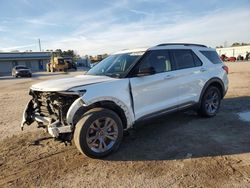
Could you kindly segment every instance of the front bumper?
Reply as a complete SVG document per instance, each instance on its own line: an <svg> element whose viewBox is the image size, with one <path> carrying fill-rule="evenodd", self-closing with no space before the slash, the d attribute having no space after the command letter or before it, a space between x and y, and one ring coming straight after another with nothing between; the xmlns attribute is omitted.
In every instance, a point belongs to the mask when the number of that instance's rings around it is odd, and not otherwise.
<svg viewBox="0 0 250 188"><path fill-rule="evenodd" d="M32 75L32 73L28 72L20 72L16 73L16 76L20 76L23 77Z"/></svg>
<svg viewBox="0 0 250 188"><path fill-rule="evenodd" d="M56 120L56 121L52 123L52 119L51 118L42 116L38 114L34 114L33 111L34 110L32 107L33 103L32 100L30 100L27 105L24 111L21 126L21 130L23 130L25 125L29 125L33 123L35 120L38 124L38 126L41 125L40 127L44 127L52 137L58 138L60 134L66 133L70 133L74 130L73 129L71 125L66 125L62 126L59 120Z"/></svg>
<svg viewBox="0 0 250 188"><path fill-rule="evenodd" d="M49 134L53 137L57 138L61 135L65 133L72 133L74 130L74 125L71 123L67 123L69 122L67 121L72 122L72 117L75 115L71 113L75 113L76 107L71 107L73 106L71 105L80 100L74 99L79 97L74 96L72 100L73 102L69 104L62 104L62 109L58 109L58 114L53 114L54 112L52 108L53 108L52 106L55 102L52 105L52 102L49 104L47 99L43 99L48 106L46 106L46 108L50 108L52 109L48 109L48 113L50 114L45 115L44 111L46 111L41 107L45 108L45 106L42 106L42 102L38 100L36 96L34 97L33 95L33 99L32 99L28 102L24 111L22 120L21 125L21 129L23 130L25 125L30 125L34 122L37 122L39 128L41 127L46 129ZM77 105L76 105L78 109L82 103ZM64 110L66 112L61 112ZM65 108L66 105L66 110Z"/></svg>

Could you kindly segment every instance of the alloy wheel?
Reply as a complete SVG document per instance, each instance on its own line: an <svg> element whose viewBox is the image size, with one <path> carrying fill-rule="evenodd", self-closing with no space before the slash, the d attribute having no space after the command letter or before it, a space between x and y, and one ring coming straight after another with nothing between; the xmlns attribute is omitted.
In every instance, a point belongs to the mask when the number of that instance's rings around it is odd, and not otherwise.
<svg viewBox="0 0 250 188"><path fill-rule="evenodd" d="M219 106L219 95L216 91L212 90L212 92L211 90L207 96L205 103L205 105L206 109L209 114L213 114L218 110Z"/></svg>
<svg viewBox="0 0 250 188"><path fill-rule="evenodd" d="M97 153L101 153L106 151L110 149L115 144L118 137L118 126L114 120L112 118L108 117L102 117L104 118L99 118L94 121L90 126L88 129L86 137L87 144L89 148L93 151Z"/></svg>

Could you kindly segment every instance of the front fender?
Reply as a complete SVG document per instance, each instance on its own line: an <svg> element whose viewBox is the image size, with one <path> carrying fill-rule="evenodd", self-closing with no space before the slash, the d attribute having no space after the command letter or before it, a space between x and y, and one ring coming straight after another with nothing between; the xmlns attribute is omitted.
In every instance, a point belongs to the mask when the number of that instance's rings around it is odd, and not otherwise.
<svg viewBox="0 0 250 188"><path fill-rule="evenodd" d="M134 119L133 112L121 101L120 100L113 97L101 97L94 99L90 100L92 101L86 101L83 96L83 98L79 98L76 100L74 102L70 107L67 113L67 122L69 125L73 125L74 123L73 124L74 117L77 111L82 107L87 107L99 102L106 101L114 102L117 105L123 110L126 117L127 123L127 128L131 127L133 125Z"/></svg>
<svg viewBox="0 0 250 188"><path fill-rule="evenodd" d="M120 107L123 111L126 117L127 122L127 126L125 127L129 128L133 125L134 121L134 117L133 113L132 108L129 108L125 103L118 99L114 97L108 96L110 97L101 97L94 99L93 98L90 102L89 100L89 105L99 102L104 101L109 101L113 102Z"/></svg>
<svg viewBox="0 0 250 188"><path fill-rule="evenodd" d="M68 110L66 118L67 120L68 125L73 125L73 123L74 117L76 113L81 107L86 106L87 106L84 102L82 98L79 98L77 99L73 102Z"/></svg>

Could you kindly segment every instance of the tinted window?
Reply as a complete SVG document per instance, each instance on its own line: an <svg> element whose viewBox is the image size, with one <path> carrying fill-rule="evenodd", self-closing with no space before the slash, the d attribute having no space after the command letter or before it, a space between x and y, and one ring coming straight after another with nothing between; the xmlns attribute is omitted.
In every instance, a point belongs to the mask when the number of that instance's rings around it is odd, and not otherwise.
<svg viewBox="0 0 250 188"><path fill-rule="evenodd" d="M193 53L193 55L194 61L196 66L202 66L202 61L198 58L196 54Z"/></svg>
<svg viewBox="0 0 250 188"><path fill-rule="evenodd" d="M167 50L154 50L150 52L149 53L142 61L139 66L139 70L142 69L149 68L153 68L156 74L157 73L158 73L170 71L172 70L172 67L169 54Z"/></svg>
<svg viewBox="0 0 250 188"><path fill-rule="evenodd" d="M197 56L195 59L194 55L195 56L191 50L172 50L172 53L178 68L178 69L182 69L194 67L199 66L200 63L201 64L200 60L199 60ZM195 65L197 64L198 64L199 65ZM197 61L197 63L195 62Z"/></svg>
<svg viewBox="0 0 250 188"><path fill-rule="evenodd" d="M218 52L212 51L200 51L202 54L214 64L218 64L222 63L222 62L217 53Z"/></svg>

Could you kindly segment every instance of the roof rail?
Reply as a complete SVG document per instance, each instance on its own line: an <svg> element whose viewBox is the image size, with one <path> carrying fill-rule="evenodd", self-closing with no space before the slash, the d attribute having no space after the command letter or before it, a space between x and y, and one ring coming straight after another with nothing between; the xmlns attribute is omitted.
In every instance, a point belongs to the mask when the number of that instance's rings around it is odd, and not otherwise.
<svg viewBox="0 0 250 188"><path fill-rule="evenodd" d="M185 43L162 43L164 44L160 44L156 46L163 46L174 45L178 45L191 46L205 47L207 47L207 46L199 44Z"/></svg>

